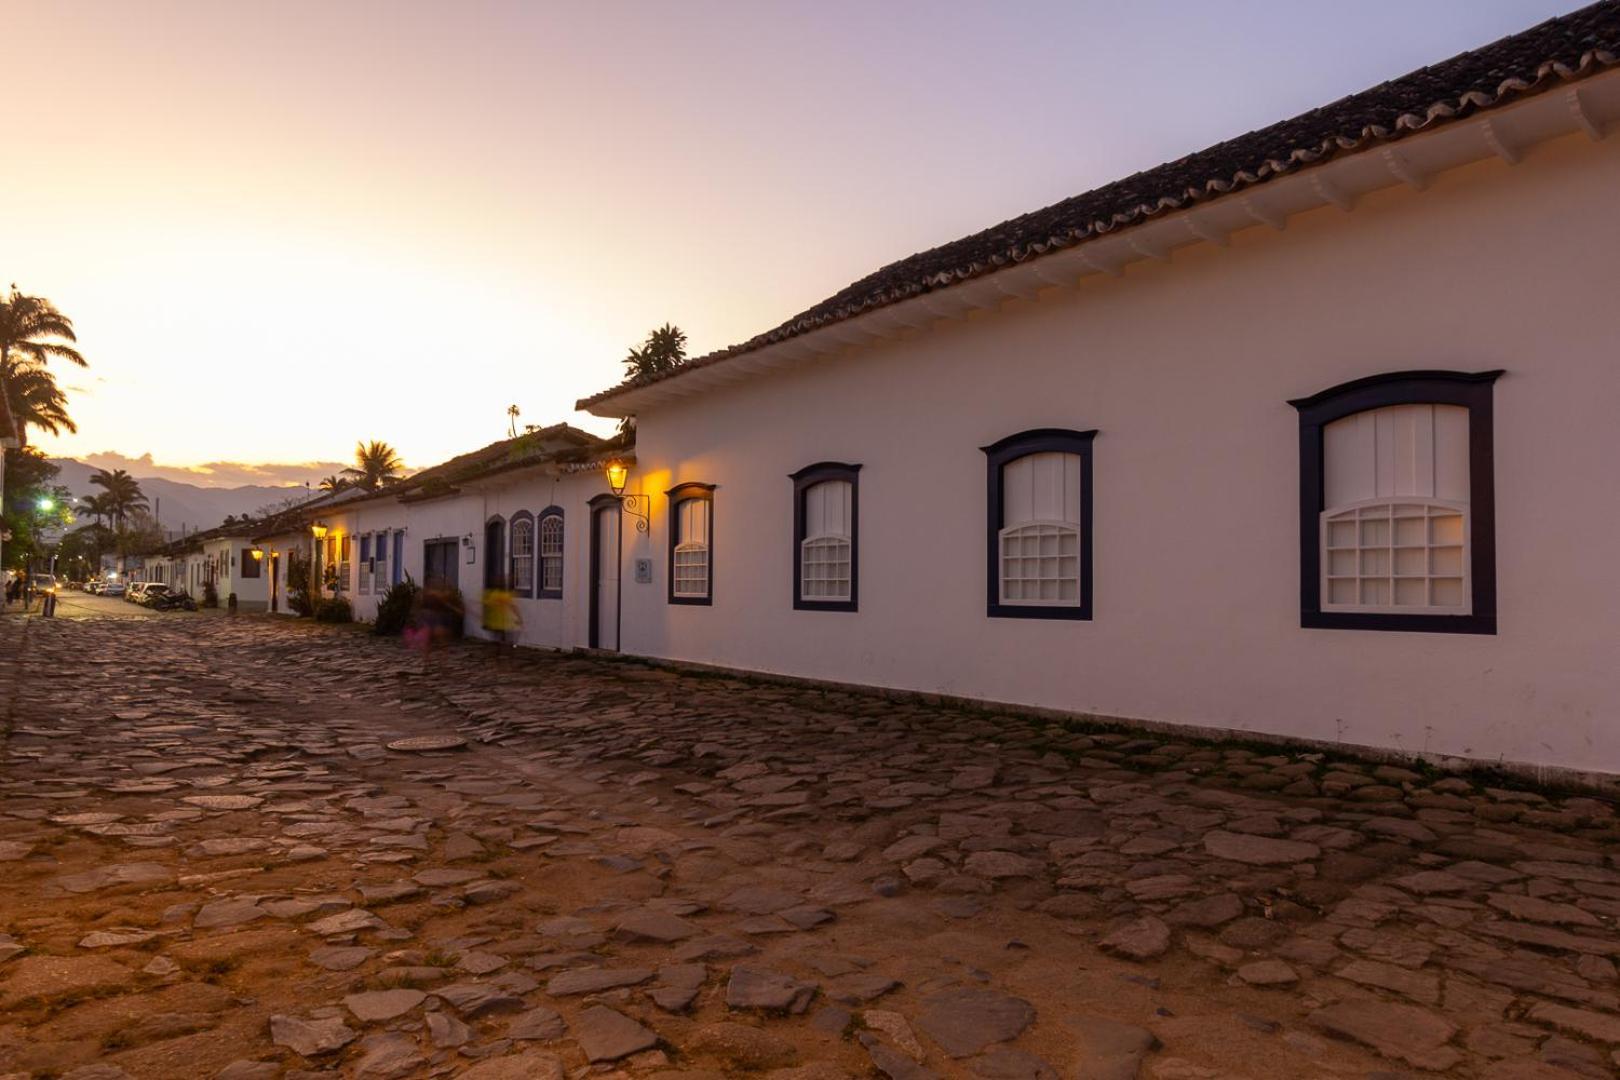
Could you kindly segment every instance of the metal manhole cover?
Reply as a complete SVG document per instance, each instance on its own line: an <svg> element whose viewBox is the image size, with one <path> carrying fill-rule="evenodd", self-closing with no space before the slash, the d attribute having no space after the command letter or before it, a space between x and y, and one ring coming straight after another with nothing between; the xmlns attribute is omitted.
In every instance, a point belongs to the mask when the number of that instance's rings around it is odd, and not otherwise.
<svg viewBox="0 0 1620 1080"><path fill-rule="evenodd" d="M385 744L390 751L415 752L458 749L467 746L467 739L454 735L425 735L396 740Z"/></svg>

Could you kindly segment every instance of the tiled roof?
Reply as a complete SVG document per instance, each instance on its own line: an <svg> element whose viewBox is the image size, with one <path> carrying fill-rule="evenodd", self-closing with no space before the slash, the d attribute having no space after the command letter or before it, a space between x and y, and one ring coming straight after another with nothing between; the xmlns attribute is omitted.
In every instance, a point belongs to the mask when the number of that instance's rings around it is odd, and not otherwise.
<svg viewBox="0 0 1620 1080"><path fill-rule="evenodd" d="M566 468L595 459L608 449L620 447L619 443L604 439L564 423L534 429L514 438L504 439L430 467L373 491L351 488L324 494L262 521L256 535L263 538L289 531L302 531L309 521L325 512L344 509L347 505L373 499L396 498L405 501L419 501L456 493L459 485L507 470L543 464L559 464Z"/></svg>
<svg viewBox="0 0 1620 1080"><path fill-rule="evenodd" d="M513 438L502 440L419 472L406 479L380 489L376 494L410 499L431 497L453 491L460 484L509 469L544 463L572 461L592 454L608 445L606 440L565 423L535 429Z"/></svg>
<svg viewBox="0 0 1620 1080"><path fill-rule="evenodd" d="M883 267L773 329L735 346L693 359L670 373L629 381L578 402L581 410L628 390L782 341L857 315L1069 248L1153 217L1257 185L1337 156L1389 143L1530 96L1558 84L1590 76L1620 63L1620 0L1603 1L1279 123L1260 129Z"/></svg>

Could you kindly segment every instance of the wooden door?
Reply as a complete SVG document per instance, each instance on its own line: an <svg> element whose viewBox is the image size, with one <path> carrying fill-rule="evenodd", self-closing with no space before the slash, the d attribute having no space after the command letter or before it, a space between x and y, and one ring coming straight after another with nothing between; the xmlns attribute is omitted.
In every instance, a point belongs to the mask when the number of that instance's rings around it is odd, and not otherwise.
<svg viewBox="0 0 1620 1080"><path fill-rule="evenodd" d="M620 507L615 500L608 505L597 507L592 513L590 647L617 651L619 647L619 621Z"/></svg>
<svg viewBox="0 0 1620 1080"><path fill-rule="evenodd" d="M426 541L424 545L423 588L439 588L449 591L459 589L458 570L458 541L454 539Z"/></svg>

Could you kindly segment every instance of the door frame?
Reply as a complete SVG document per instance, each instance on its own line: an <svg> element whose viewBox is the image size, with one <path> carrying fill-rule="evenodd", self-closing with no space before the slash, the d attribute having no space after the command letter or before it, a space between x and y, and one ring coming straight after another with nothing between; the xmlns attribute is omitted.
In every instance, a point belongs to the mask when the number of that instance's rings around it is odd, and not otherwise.
<svg viewBox="0 0 1620 1080"><path fill-rule="evenodd" d="M273 550L268 555L269 591L269 611L273 613L279 613L279 604L280 590L278 576L280 569L280 553Z"/></svg>
<svg viewBox="0 0 1620 1080"><path fill-rule="evenodd" d="M423 539L423 579L422 586L425 590L429 585L427 548L434 545L452 545L453 555L448 564L454 575L453 587L460 592L459 568L461 557L461 538L454 536L438 536Z"/></svg>
<svg viewBox="0 0 1620 1080"><path fill-rule="evenodd" d="M587 504L590 510L589 613L588 644L592 649L604 648L600 643L600 600L601 566L600 550L601 514L609 512L622 515L622 503L620 498L609 493L604 493L592 498ZM617 545L615 560L620 572L615 591L615 641L611 650L622 652L622 559L623 537L622 520L618 520L616 534Z"/></svg>

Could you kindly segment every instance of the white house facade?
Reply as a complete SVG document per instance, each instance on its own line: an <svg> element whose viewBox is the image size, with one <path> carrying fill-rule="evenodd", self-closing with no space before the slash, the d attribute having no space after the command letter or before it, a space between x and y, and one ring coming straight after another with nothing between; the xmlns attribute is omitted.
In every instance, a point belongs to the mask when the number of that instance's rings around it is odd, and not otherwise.
<svg viewBox="0 0 1620 1080"><path fill-rule="evenodd" d="M1609 550L1620 524L1611 471L1620 454L1620 325L1612 316L1620 253L1620 13L1612 4L1589 9L1299 118L887 267L774 331L653 380L630 383L580 403L601 416L635 416L638 445L627 491L651 527L620 513L616 641L625 652L673 660L1127 719L1572 772L1620 773L1620 564Z"/></svg>
<svg viewBox="0 0 1620 1080"><path fill-rule="evenodd" d="M314 559L317 580L335 580L335 591L351 603L355 618L371 622L390 587L407 578L424 588L458 592L465 603L467 634L482 635L482 593L496 587L513 595L522 626L511 636L517 644L550 648L618 647L618 598L613 574L620 558L617 529L622 505L609 491L604 468L607 461L633 462L632 453L565 424L488 446L373 492L350 490L318 498L259 527L253 542L268 565L269 611L292 613L286 599L297 586L288 576L294 560ZM593 541L603 556L592 561Z"/></svg>

